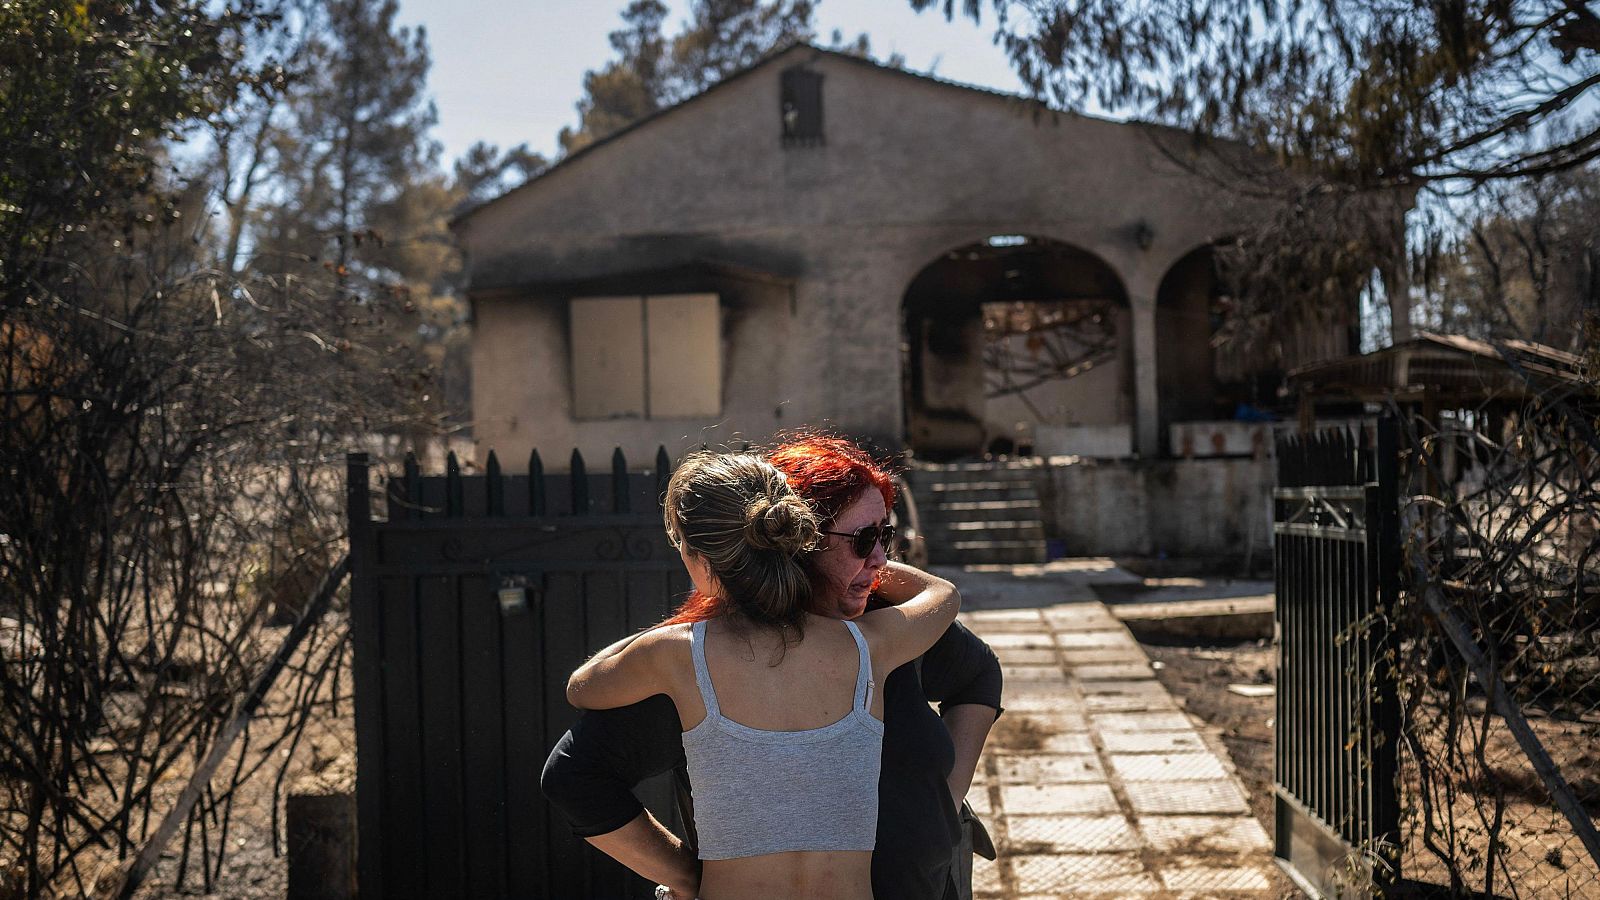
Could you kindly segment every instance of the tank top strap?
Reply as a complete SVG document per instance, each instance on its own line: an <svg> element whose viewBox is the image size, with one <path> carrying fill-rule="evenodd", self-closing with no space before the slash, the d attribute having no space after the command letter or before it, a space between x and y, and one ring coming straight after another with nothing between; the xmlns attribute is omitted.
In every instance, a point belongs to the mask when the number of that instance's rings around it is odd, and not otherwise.
<svg viewBox="0 0 1600 900"><path fill-rule="evenodd" d="M871 692L874 684L869 646L855 622L848 620L843 620L854 639L859 651L858 675L854 698L855 707L864 710L870 710Z"/></svg>
<svg viewBox="0 0 1600 900"><path fill-rule="evenodd" d="M720 711L705 654L706 634L706 620L691 623L691 651L697 683L708 717L720 717Z"/></svg>

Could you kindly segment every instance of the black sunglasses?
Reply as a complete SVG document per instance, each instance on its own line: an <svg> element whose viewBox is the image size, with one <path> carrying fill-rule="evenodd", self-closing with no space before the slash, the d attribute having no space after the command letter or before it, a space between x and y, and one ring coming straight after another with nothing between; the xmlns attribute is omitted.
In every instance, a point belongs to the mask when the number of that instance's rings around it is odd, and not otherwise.
<svg viewBox="0 0 1600 900"><path fill-rule="evenodd" d="M822 531L823 534L849 537L851 540L850 547L857 557L865 559L871 555L875 545L882 542L886 555L893 551L896 532L896 527L892 525L879 525L875 524L856 529L852 532Z"/></svg>

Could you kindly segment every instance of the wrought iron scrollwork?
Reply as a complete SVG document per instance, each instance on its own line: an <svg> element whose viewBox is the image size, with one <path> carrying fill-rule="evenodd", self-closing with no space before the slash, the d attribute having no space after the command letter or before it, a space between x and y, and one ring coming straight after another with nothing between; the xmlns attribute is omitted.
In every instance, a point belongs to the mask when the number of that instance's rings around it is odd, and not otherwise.
<svg viewBox="0 0 1600 900"><path fill-rule="evenodd" d="M1330 487L1326 488L1291 488L1275 491L1275 497L1279 504L1275 527L1278 533L1359 540L1364 538L1367 525L1366 497L1363 488Z"/></svg>

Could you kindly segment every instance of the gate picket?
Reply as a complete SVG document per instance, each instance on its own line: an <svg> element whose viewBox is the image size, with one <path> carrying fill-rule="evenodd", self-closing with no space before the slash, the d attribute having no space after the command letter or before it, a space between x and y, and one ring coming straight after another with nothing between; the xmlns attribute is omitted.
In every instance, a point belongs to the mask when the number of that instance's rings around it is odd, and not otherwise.
<svg viewBox="0 0 1600 900"><path fill-rule="evenodd" d="M504 662L502 658L501 617L496 596L486 576L469 576L461 578L462 724L463 794L466 892L469 897L506 897L506 803L505 712L502 693Z"/></svg>

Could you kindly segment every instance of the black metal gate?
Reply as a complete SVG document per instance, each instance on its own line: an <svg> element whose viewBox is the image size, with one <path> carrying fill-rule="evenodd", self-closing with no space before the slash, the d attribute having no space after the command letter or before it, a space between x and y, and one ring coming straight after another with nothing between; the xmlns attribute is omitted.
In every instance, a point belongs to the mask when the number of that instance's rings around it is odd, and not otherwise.
<svg viewBox="0 0 1600 900"><path fill-rule="evenodd" d="M629 474L619 449L608 475L590 476L574 450L571 475L545 475L535 451L527 475L503 476L492 453L484 475L463 476L452 455L445 476L422 477L410 460L402 477L386 479L387 519L372 518L367 457L351 455L348 479L352 565L351 606L356 704L359 891L366 898L649 897L651 886L577 839L539 794L538 779L546 753L576 717L563 695L567 676L587 655L632 631L661 620L690 583L662 530L657 498L669 464L663 450L651 472ZM640 792L658 818L681 831L669 782L662 780Z"/></svg>
<svg viewBox="0 0 1600 900"><path fill-rule="evenodd" d="M1370 887L1398 881L1399 803L1395 777L1400 718L1392 666L1384 658L1392 648L1386 612L1394 606L1398 589L1398 455L1396 423L1388 417L1354 435L1338 429L1278 441L1278 482L1274 497L1278 687L1276 717L1276 857L1306 890L1328 896L1370 894Z"/></svg>

